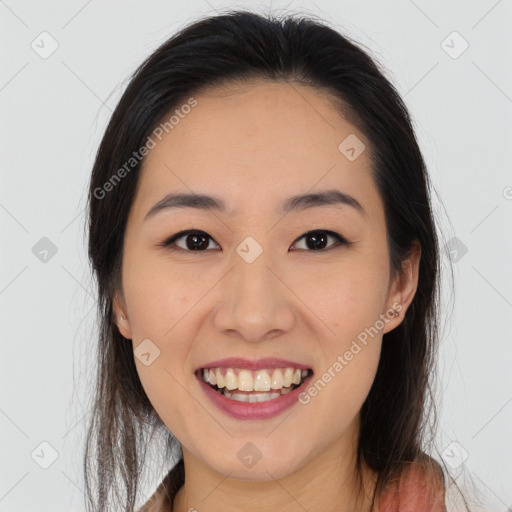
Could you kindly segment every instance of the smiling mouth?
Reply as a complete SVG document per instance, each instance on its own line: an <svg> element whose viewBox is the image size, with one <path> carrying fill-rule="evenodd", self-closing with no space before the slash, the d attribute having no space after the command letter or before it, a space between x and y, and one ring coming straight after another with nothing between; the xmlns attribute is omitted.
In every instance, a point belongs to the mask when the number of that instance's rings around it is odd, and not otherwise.
<svg viewBox="0 0 512 512"><path fill-rule="evenodd" d="M301 386L313 373L312 369L281 368L265 369L256 371L252 370L232 368L220 367L216 368L203 368L196 371L196 376L216 391L231 400L252 403L273 400Z"/></svg>

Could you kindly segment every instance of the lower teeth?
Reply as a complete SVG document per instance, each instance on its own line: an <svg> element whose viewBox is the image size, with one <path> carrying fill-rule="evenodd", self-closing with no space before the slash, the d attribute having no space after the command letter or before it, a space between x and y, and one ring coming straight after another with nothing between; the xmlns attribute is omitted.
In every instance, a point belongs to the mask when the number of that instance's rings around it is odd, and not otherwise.
<svg viewBox="0 0 512 512"><path fill-rule="evenodd" d="M281 391L265 392L240 392L227 390L226 388L218 389L217 387L217 391L225 396L230 399L236 401L254 403L267 401L275 399L295 389L296 385L293 385L289 387L283 387Z"/></svg>

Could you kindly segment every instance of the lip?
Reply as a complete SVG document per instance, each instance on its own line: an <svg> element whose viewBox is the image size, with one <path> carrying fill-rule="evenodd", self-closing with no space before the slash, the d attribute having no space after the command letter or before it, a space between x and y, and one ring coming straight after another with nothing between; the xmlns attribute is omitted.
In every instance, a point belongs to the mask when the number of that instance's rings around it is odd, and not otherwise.
<svg viewBox="0 0 512 512"><path fill-rule="evenodd" d="M211 369L209 368L226 367L254 370L258 370L276 368L284 368L291 367L297 369L311 369L311 367L290 360L286 360L278 358L266 358L255 360L250 360L242 358L227 358L210 362L196 369L196 372L204 368Z"/></svg>
<svg viewBox="0 0 512 512"><path fill-rule="evenodd" d="M263 402L257 402L253 403L236 401L228 398L211 387L210 385L203 381L202 377L199 372L195 374L202 389L205 393L209 400L223 412L228 415L236 419L251 420L262 420L271 418L280 414L297 403L299 395L307 386L314 374L309 375L302 384L286 394L274 399Z"/></svg>

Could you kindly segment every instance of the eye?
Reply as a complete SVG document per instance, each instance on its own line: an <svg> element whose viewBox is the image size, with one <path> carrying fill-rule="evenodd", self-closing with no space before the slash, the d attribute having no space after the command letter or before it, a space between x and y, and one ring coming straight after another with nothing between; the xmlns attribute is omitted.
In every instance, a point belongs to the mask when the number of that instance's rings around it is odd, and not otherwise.
<svg viewBox="0 0 512 512"><path fill-rule="evenodd" d="M202 231L194 230L188 230L177 233L159 245L166 247L176 245L180 249L187 251L203 251L209 247L209 240L213 240L208 234ZM184 238L185 246L180 245L175 242ZM218 244L215 245L220 248Z"/></svg>
<svg viewBox="0 0 512 512"><path fill-rule="evenodd" d="M301 236L298 240L304 239L306 244L306 248L313 251L317 251L328 250L334 247L341 245L349 245L349 242L340 235L334 232L326 230L315 230L307 233ZM333 238L336 242L326 249L325 248L326 243L329 238Z"/></svg>
<svg viewBox="0 0 512 512"><path fill-rule="evenodd" d="M211 240L219 248L221 247L214 241L212 237L205 232L198 230L188 230L179 232L163 242L160 246L169 247L175 246L180 249L189 252L203 252L209 248ZM300 240L304 239L306 245L305 250L314 251L324 251L340 245L350 245L350 242L337 233L326 230L315 230L306 233L297 239L294 245ZM325 249L326 244L330 237L336 242ZM183 239L184 245L179 245Z"/></svg>

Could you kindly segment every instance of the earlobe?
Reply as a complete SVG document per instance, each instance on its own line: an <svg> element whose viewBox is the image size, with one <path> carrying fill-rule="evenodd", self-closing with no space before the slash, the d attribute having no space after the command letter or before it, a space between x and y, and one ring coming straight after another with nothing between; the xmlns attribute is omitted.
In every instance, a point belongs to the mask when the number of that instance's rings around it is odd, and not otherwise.
<svg viewBox="0 0 512 512"><path fill-rule="evenodd" d="M421 245L416 241L412 246L408 258L402 263L402 272L396 276L391 288L388 299L388 312L390 309L393 313L384 332L385 333L395 328L402 322L406 312L414 297L417 289L419 273L419 267L421 255Z"/></svg>

